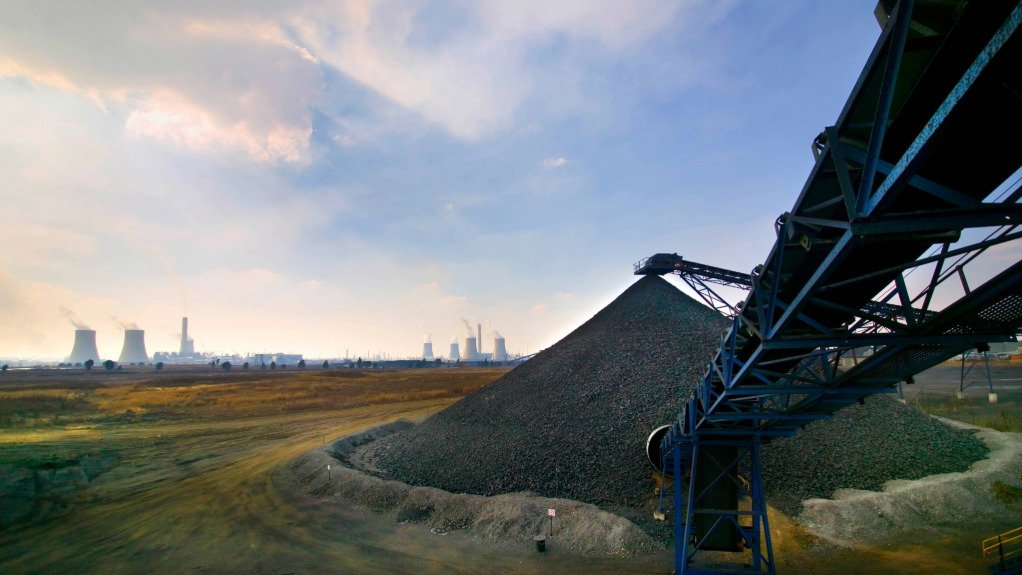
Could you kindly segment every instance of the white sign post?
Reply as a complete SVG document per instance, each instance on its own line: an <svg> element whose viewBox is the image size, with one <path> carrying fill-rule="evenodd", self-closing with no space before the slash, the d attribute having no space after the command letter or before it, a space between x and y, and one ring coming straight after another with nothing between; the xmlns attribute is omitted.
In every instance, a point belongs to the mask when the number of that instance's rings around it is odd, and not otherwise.
<svg viewBox="0 0 1022 575"><path fill-rule="evenodd" d="M556 510L552 508L549 508L547 512L548 518L549 516L550 528L550 534L552 537L553 533L553 519L556 515Z"/></svg>
<svg viewBox="0 0 1022 575"><path fill-rule="evenodd" d="M327 464L328 477L328 481L330 480L331 472L331 468L330 464Z"/></svg>

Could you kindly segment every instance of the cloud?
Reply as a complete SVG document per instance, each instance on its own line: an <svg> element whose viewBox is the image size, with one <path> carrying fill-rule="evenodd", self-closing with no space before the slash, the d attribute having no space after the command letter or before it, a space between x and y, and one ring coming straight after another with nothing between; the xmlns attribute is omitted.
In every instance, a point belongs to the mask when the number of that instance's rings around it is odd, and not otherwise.
<svg viewBox="0 0 1022 575"><path fill-rule="evenodd" d="M552 3L539 0L498 0L441 7L408 0L383 0L378 2L342 1L314 7L295 16L291 24L303 44L322 61L388 99L415 112L460 139L477 140L513 126L520 107L534 92L539 75L533 69L545 58L609 58L656 35L671 23L679 10L679 4L665 0L639 0L627 3L604 1L587 2L572 0ZM584 51L560 54L555 47L564 40L586 46Z"/></svg>
<svg viewBox="0 0 1022 575"><path fill-rule="evenodd" d="M4 264L10 267L44 269L57 269L70 265L75 265L88 258L97 254L99 250L99 243L94 236L60 226L30 223L13 220L4 223L0 228L0 244L5 246Z"/></svg>
<svg viewBox="0 0 1022 575"><path fill-rule="evenodd" d="M309 147L310 125L288 125L284 123L254 127L243 121L228 125L220 118L201 106L189 101L181 95L166 91L157 91L143 101L129 114L125 123L125 131L128 136L148 138L195 150L211 151L223 148L232 148L242 150L258 161L282 161L298 163L306 159Z"/></svg>
<svg viewBox="0 0 1022 575"><path fill-rule="evenodd" d="M289 38L280 25L285 15L264 9L261 13L246 10L243 17L220 15L215 7L183 7L141 2L127 6L73 4L60 7L60 17L30 4L5 3L0 10L0 76L17 78L89 99L103 111L123 118L125 133L138 138L151 138L174 146L206 152L239 151L260 162L302 163L308 160L311 129L310 106L318 101L322 88L319 63L309 51Z"/></svg>
<svg viewBox="0 0 1022 575"><path fill-rule="evenodd" d="M568 162L567 158L561 157L554 158L548 158L543 160L542 163L543 166L548 169L554 169L559 168L565 166Z"/></svg>

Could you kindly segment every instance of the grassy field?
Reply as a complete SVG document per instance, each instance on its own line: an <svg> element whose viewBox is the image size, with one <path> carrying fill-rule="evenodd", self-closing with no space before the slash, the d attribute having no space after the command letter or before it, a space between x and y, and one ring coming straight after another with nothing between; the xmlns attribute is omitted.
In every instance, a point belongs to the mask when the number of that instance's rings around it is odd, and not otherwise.
<svg viewBox="0 0 1022 575"><path fill-rule="evenodd" d="M987 382L987 375L983 363L972 366L965 379L961 399L957 394L963 385L960 365L956 363L944 364L917 376L917 384L904 387L905 399L930 414L1000 431L1022 432L1022 362L991 362L991 381ZM991 383L997 396L995 404L988 400L989 387Z"/></svg>
<svg viewBox="0 0 1022 575"><path fill-rule="evenodd" d="M349 408L388 403L461 397L498 377L508 369L431 369L394 371L358 370L231 371L211 370L203 367L189 370L141 371L132 373L50 370L11 372L0 378L0 429L27 428L125 420L154 421L174 419L244 418L252 416Z"/></svg>

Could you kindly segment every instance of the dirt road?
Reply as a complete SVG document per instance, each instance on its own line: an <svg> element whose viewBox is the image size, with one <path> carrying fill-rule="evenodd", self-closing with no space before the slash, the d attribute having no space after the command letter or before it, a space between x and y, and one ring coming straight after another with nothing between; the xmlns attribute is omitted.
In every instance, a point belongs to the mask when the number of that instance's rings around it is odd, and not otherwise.
<svg viewBox="0 0 1022 575"><path fill-rule="evenodd" d="M121 462L91 485L93 500L81 509L32 527L10 529L0 534L0 572L133 573L143 572L284 573L344 572L374 573L577 572L663 572L666 562L647 562L648 570L632 562L587 560L538 554L522 542L480 542L458 534L440 535L416 525L399 525L391 518L381 518L349 509L326 508L311 502L289 500L275 469L292 458L338 436L400 418L418 418L448 405L451 399L408 402L344 410L224 421L126 425L102 428L68 430L67 441L81 441L84 436L120 453ZM59 444L62 434L52 431L19 437Z"/></svg>

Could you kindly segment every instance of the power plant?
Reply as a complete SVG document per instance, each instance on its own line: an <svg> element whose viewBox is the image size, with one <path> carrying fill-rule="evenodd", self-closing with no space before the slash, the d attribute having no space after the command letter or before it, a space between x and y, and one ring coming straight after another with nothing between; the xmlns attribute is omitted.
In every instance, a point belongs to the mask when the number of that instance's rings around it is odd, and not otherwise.
<svg viewBox="0 0 1022 575"><path fill-rule="evenodd" d="M465 318L460 318L465 330L463 348L459 344L459 336L451 338L451 346L450 361L480 362L495 361L501 362L508 361L510 357L507 351L505 338L495 330L491 330L494 340L492 352L483 352L483 345L482 324L477 322L474 329Z"/></svg>
<svg viewBox="0 0 1022 575"><path fill-rule="evenodd" d="M98 362L100 358L96 343L96 331L89 329L76 329L73 348L67 359L68 363L83 363L91 359L95 362Z"/></svg>
<svg viewBox="0 0 1022 575"><path fill-rule="evenodd" d="M148 355L146 351L144 339L144 330L138 329L124 329L124 343L118 361L120 363L144 363L149 361Z"/></svg>

